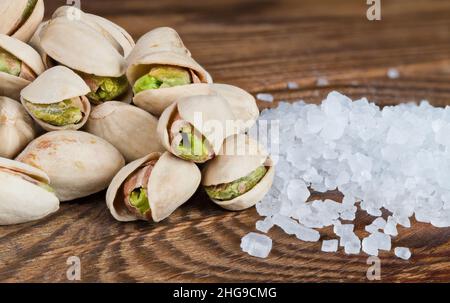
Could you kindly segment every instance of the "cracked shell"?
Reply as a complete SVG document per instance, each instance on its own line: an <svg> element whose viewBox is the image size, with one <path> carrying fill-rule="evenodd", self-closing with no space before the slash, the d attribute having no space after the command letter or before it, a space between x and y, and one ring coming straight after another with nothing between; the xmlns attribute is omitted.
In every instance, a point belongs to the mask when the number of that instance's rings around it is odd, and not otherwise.
<svg viewBox="0 0 450 303"><path fill-rule="evenodd" d="M20 162L9 160L4 158L0 158L0 225L5 225L18 224L41 219L52 213L56 212L59 208L59 200L49 188L49 177L42 171L36 168Z"/></svg>
<svg viewBox="0 0 450 303"><path fill-rule="evenodd" d="M272 186L275 170L273 162L268 155L257 142L246 135L241 134L228 137L225 141L219 154L214 159L207 163L203 170L202 186L206 187L230 184L237 180L241 180L255 171L261 166L265 166L267 170L265 174L259 181L259 182L247 191L238 196L228 200L224 200L210 199L223 208L234 211L244 210L253 206L265 196Z"/></svg>
<svg viewBox="0 0 450 303"><path fill-rule="evenodd" d="M68 201L88 196L105 189L118 171L124 166L125 162L123 157L117 149L105 140L91 134L79 131L69 131L66 130L47 133L32 141L16 159L17 160L38 168L47 173L51 180L51 185L54 189L60 201Z"/></svg>
<svg viewBox="0 0 450 303"><path fill-rule="evenodd" d="M201 177L200 171L194 163L181 160L175 157L166 151L165 153L152 153L125 166L114 178L107 191L106 198L107 205L112 215L116 220L124 222L135 221L140 219L149 221L160 222L169 216L179 207L191 198L196 191L200 183ZM130 211L125 205L123 189L125 181L147 163L151 161L155 162L148 179L147 187L149 207L150 212L147 217L143 218Z"/></svg>

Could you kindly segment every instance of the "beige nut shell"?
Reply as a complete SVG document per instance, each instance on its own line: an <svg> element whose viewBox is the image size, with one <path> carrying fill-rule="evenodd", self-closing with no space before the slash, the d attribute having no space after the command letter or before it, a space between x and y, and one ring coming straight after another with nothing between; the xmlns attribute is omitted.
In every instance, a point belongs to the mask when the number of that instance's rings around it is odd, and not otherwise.
<svg viewBox="0 0 450 303"><path fill-rule="evenodd" d="M15 159L45 171L51 179L51 186L55 189L57 197L62 201L68 201L87 196L105 189L118 171L124 166L125 162L123 157L117 149L105 140L91 134L79 131L65 131L49 132L32 141L20 155Z"/></svg>
<svg viewBox="0 0 450 303"><path fill-rule="evenodd" d="M225 138L237 132L233 127L227 127L227 123L230 124L234 123L235 119L230 107L226 100L219 96L191 96L189 97L181 98L166 109L161 116L158 125L158 134L161 142L165 148L175 154L171 146L168 130L171 117L178 111L182 119L188 122L205 137L213 149L214 153L218 153ZM209 129L216 125L222 129ZM201 119L197 119L197 116L201 116Z"/></svg>
<svg viewBox="0 0 450 303"><path fill-rule="evenodd" d="M37 130L34 122L20 103L6 97L0 97L0 157L12 159L24 149L28 143L32 141L37 136Z"/></svg>
<svg viewBox="0 0 450 303"><path fill-rule="evenodd" d="M1 170L3 168L26 175L35 180L47 184L49 183L49 177L42 171L23 163L2 158L0 160L0 225L5 225L18 224L36 220L43 218L52 213L56 212L59 208L59 202L57 198L54 194L35 184L11 172Z"/></svg>
<svg viewBox="0 0 450 303"><path fill-rule="evenodd" d="M44 72L45 68L40 56L32 47L21 41L12 37L7 36L3 34L0 34L0 47L16 57L24 63L37 75L39 75ZM0 95L6 96L18 100L20 96L20 91L30 83L28 80L18 77L2 72L0 72Z"/></svg>
<svg viewBox="0 0 450 303"><path fill-rule="evenodd" d="M193 163L181 160L175 157L166 151L164 154L156 153L150 154L127 165L116 175L107 191L106 198L107 205L111 213L116 220L124 222L135 221L139 219L129 212L124 204L124 199L122 191L122 185L129 176L148 161L158 159L151 173L148 184L148 195L152 218L156 222L160 222L169 216L179 207L191 198L196 191L201 181L201 173L197 166Z"/></svg>
<svg viewBox="0 0 450 303"><path fill-rule="evenodd" d="M82 78L77 75L76 73L64 66L56 66L44 72L33 82L21 91L21 101L27 111L41 127L48 131L63 130L78 130L87 122L91 109L90 101L84 96L91 91ZM84 116L82 121L74 125L58 126L54 126L36 118L26 105L26 101L36 104L51 104L60 102L67 99L71 99L79 96L83 107Z"/></svg>
<svg viewBox="0 0 450 303"><path fill-rule="evenodd" d="M228 137L224 142L223 146L219 154L214 159L207 163L202 172L202 186L210 186L229 183L246 176L262 165L268 166L269 168L266 174L258 184L245 194L228 201L222 201L211 199L218 205L226 209L235 211L249 208L253 206L265 196L272 186L275 170L274 164L265 151L259 146L257 142L246 135L242 134Z"/></svg>
<svg viewBox="0 0 450 303"><path fill-rule="evenodd" d="M2 19L0 23L0 33L5 34L26 42L30 39L44 17L44 0L38 0L33 11L26 21L18 28L22 19L22 15L25 10L28 0L2 0L0 3L0 15Z"/></svg>
<svg viewBox="0 0 450 303"><path fill-rule="evenodd" d="M157 129L158 120L146 111L131 105L116 101L108 101L94 108L85 127L87 131L104 139L116 147L122 154L127 162L130 162L143 157L153 152L163 152L165 150L159 140L156 129Z"/></svg>

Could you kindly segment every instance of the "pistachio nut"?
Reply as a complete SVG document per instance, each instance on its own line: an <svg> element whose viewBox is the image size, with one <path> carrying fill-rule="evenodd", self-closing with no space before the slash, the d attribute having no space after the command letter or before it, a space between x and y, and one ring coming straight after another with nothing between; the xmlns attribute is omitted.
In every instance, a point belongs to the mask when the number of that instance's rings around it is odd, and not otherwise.
<svg viewBox="0 0 450 303"><path fill-rule="evenodd" d="M124 166L125 162L123 157L117 149L109 143L103 139L88 133L77 131L64 130L46 133L34 140L27 146L23 152L19 154L16 160L38 168L46 172L50 178L51 182L50 184L54 189L58 198L62 201L68 201L87 196L105 189L118 171Z"/></svg>
<svg viewBox="0 0 450 303"><path fill-rule="evenodd" d="M187 201L196 191L200 183L201 178L201 174L198 168L194 163L181 160L175 157L166 151L165 153L152 153L129 164L119 171L112 181L107 191L106 198L107 205L113 217L119 221L125 222L139 220L159 222L171 215L175 210Z"/></svg>
<svg viewBox="0 0 450 303"><path fill-rule="evenodd" d="M43 171L20 162L9 160L4 158L0 158L0 225L5 225L18 224L36 220L43 218L59 209L59 202L52 189L49 185L49 178Z"/></svg>
<svg viewBox="0 0 450 303"><path fill-rule="evenodd" d="M241 134L228 137L225 141L219 154L214 159L207 163L203 171L203 175L202 184L209 197L218 205L226 209L235 211L242 210L252 207L266 195L272 184L275 170L273 162L265 151L258 145L256 141L245 135Z"/></svg>
<svg viewBox="0 0 450 303"><path fill-rule="evenodd" d="M165 150L159 140L156 129L157 129L158 120L150 114L140 108L121 102L111 101L95 107L92 111L86 126L86 131L102 138L114 145L122 154L127 162L130 162L143 157L153 152L161 152Z"/></svg>
<svg viewBox="0 0 450 303"><path fill-rule="evenodd" d="M0 34L4 34L18 39L25 42L29 40L44 17L44 0L2 0L0 3L0 15L2 19L0 23Z"/></svg>
<svg viewBox="0 0 450 303"><path fill-rule="evenodd" d="M37 131L34 122L20 103L6 97L0 97L0 157L11 158L15 157L18 153L24 149L26 145L36 137Z"/></svg>
<svg viewBox="0 0 450 303"><path fill-rule="evenodd" d="M84 96L91 90L79 76L71 70L63 66L56 66L44 72L36 80L21 91L21 101L25 108L35 121L47 131L62 130L76 130L81 128L87 122L91 109L90 101Z"/></svg>
<svg viewBox="0 0 450 303"><path fill-rule="evenodd" d="M41 30L39 37L40 48L43 52L44 62L48 68L55 65L62 65L71 69L84 79L91 91L87 96L94 104L98 104L112 100L118 100L131 101L131 94L125 72L126 63L124 58L103 34L82 20L75 19L71 19L67 16L62 16L50 20ZM67 39L67 32L70 32L71 39Z"/></svg>
<svg viewBox="0 0 450 303"><path fill-rule="evenodd" d="M89 25L103 35L117 50L123 57L127 57L130 53L135 45L134 41L130 34L123 28L107 19L93 14L83 12L83 11L73 6L62 6L55 10L52 16L52 19L59 17L67 16L76 18Z"/></svg>
<svg viewBox="0 0 450 303"><path fill-rule="evenodd" d="M38 53L31 47L25 43L17 39L1 34L0 35L0 95L6 96L15 99L19 99L21 90L30 83L45 70L43 63Z"/></svg>
<svg viewBox="0 0 450 303"><path fill-rule="evenodd" d="M235 118L226 100L218 96L190 96L192 97L181 98L166 109L161 116L159 121L157 130L161 142L165 148L175 155L185 160L192 161L198 163L203 163L213 158L215 154L219 151L224 139L237 131L232 127L235 120Z"/></svg>
<svg viewBox="0 0 450 303"><path fill-rule="evenodd" d="M166 27L162 27L153 30L141 37L127 59L128 66L127 71L127 76L135 95L133 100L135 104L144 104L153 100L165 99L167 94L172 95L182 87L191 85L195 83L212 83L212 79L208 72L193 59L190 52L184 45L177 32L171 28ZM162 110L154 114L161 114Z"/></svg>

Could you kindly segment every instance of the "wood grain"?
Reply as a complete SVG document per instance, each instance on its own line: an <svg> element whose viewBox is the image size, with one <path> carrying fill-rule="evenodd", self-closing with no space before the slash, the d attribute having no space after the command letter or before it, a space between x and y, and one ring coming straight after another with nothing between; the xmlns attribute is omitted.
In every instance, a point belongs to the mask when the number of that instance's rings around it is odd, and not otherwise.
<svg viewBox="0 0 450 303"><path fill-rule="evenodd" d="M109 18L126 28L136 38L156 26L170 26L176 28L197 60L209 70L216 81L237 85L253 93L264 92L273 93L277 100L295 101L301 99L314 103L320 102L330 90L338 90L355 98L366 96L382 106L426 99L436 106L446 106L450 101L450 2L436 0L382 1L382 21L368 22L365 1L311 0L233 0L207 1L90 0L82 2L82 9ZM320 252L320 243L303 243L275 228L269 234L274 240L274 248L269 258L264 260L253 258L241 252L239 246L241 237L254 229L258 216L254 209L238 213L227 212L209 202L201 191L190 202L179 209L167 220L159 224L134 223L120 224L112 218L104 204L104 192L82 200L64 204L59 212L41 221L16 226L0 227L0 282L26 282L66 281L66 261L69 256L81 257L83 282L143 281L226 282L283 281L287 282L334 281L366 282L367 255L347 256L343 253L327 254ZM400 235L394 239L394 245L411 247L413 254L412 260L403 261L388 253L381 253L382 282L450 282L450 229L441 229L415 222L412 229L400 228ZM360 212L356 224L359 235L364 235L363 226L372 220L365 212ZM66 1L46 0L47 15ZM401 76L394 81L385 75L390 67L398 68ZM301 88L293 90L285 89L288 81L296 81ZM317 86L317 77L326 77L330 83L325 86ZM330 229L325 231L324 239L332 236ZM331 198L340 198L338 193L330 193ZM268 103L259 103L261 108L269 107Z"/></svg>

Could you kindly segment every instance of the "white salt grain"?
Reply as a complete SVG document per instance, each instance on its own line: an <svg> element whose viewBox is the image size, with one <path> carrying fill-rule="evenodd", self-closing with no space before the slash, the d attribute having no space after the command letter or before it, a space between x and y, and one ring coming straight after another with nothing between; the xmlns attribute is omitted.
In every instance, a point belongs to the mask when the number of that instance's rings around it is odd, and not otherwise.
<svg viewBox="0 0 450 303"><path fill-rule="evenodd" d="M316 82L316 85L320 87L327 86L329 85L329 82L327 78L325 77L319 77Z"/></svg>
<svg viewBox="0 0 450 303"><path fill-rule="evenodd" d="M338 249L338 240L336 239L332 239L334 240L326 240L322 241L322 245L321 250L324 252L336 252Z"/></svg>
<svg viewBox="0 0 450 303"><path fill-rule="evenodd" d="M410 259L411 255L410 249L409 248L401 247L396 247L394 251L395 255L400 258L404 260L406 260Z"/></svg>
<svg viewBox="0 0 450 303"><path fill-rule="evenodd" d="M298 83L294 82L288 82L287 84L287 88L292 90L296 89L300 88L299 87Z"/></svg>
<svg viewBox="0 0 450 303"><path fill-rule="evenodd" d="M252 232L243 237L241 241L241 249L245 252L252 256L262 258L267 258L272 248L272 240L267 236L255 233Z"/></svg>
<svg viewBox="0 0 450 303"><path fill-rule="evenodd" d="M274 96L272 94L264 93L258 93L256 96L256 98L260 101L272 103L274 100Z"/></svg>
<svg viewBox="0 0 450 303"><path fill-rule="evenodd" d="M400 77L400 74L398 70L394 68L389 68L387 72L387 76L391 79L396 79Z"/></svg>
<svg viewBox="0 0 450 303"><path fill-rule="evenodd" d="M266 217L264 220L260 220L256 222L256 229L264 233L267 233L274 225L274 224L270 217Z"/></svg>

